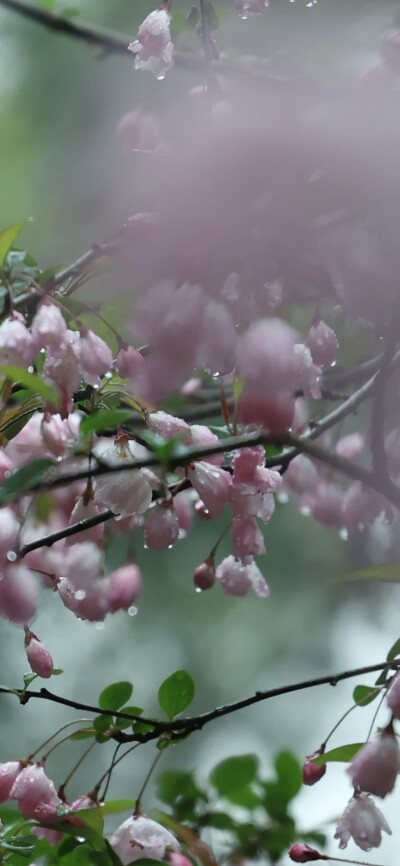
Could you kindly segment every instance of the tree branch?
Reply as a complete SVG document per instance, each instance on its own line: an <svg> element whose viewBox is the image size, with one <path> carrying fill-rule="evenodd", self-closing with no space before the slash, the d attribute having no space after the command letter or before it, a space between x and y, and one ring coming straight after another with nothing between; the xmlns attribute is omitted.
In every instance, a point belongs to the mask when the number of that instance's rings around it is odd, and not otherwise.
<svg viewBox="0 0 400 866"><path fill-rule="evenodd" d="M321 677L310 679L264 691L258 691L253 695L193 717L166 722L135 715L121 711L105 710L95 706L61 697L44 688L38 691L0 687L0 693L14 695L24 704L33 699L47 700L80 711L117 718L127 719L151 725L153 730L143 734L136 733L131 735L118 732L112 733L111 738L121 743L136 742L144 743L157 738L163 734L170 734L172 739L179 739L183 736L200 729L210 722L257 703L276 697L306 689L326 685L336 686L338 682L375 672L381 671L387 668L398 670L400 661L386 661L381 663L360 667Z"/></svg>
<svg viewBox="0 0 400 866"><path fill-rule="evenodd" d="M30 552L43 547L49 547L58 541L88 530L109 520L117 516L110 510L89 518L86 518L76 523L36 540L20 546L17 552L19 557L23 557Z"/></svg>

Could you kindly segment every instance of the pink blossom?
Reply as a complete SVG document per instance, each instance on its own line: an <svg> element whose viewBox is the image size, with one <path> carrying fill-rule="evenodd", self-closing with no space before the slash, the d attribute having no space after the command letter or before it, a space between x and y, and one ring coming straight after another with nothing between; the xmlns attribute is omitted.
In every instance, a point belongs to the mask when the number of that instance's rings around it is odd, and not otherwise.
<svg viewBox="0 0 400 866"><path fill-rule="evenodd" d="M216 578L221 580L224 591L227 595L237 596L241 597L246 595L250 588L254 589L255 594L261 597L268 597L270 593L269 588L260 571L254 562L244 565L231 555L224 559L216 569Z"/></svg>
<svg viewBox="0 0 400 866"><path fill-rule="evenodd" d="M135 62L135 68L151 71L159 79L164 78L166 73L173 65L173 46L170 33L170 15L166 8L159 8L150 13L140 25L137 40L129 45L128 49L136 55Z"/></svg>
<svg viewBox="0 0 400 866"><path fill-rule="evenodd" d="M87 330L82 335L80 349L80 360L83 377L90 385L99 385L104 374L111 369L113 362L113 358L111 350L107 344L96 334L92 330Z"/></svg>
<svg viewBox="0 0 400 866"><path fill-rule="evenodd" d="M112 572L109 577L109 584L107 590L107 600L110 611L114 612L118 610L126 610L132 605L136 603L141 593L142 585L141 573L138 566L134 563L129 563Z"/></svg>
<svg viewBox="0 0 400 866"><path fill-rule="evenodd" d="M322 764L317 764L313 762L313 759L318 757L325 752L325 746L322 746L321 748L311 755L307 756L305 764L303 766L303 783L306 785L311 786L318 782L326 773L326 763Z"/></svg>
<svg viewBox="0 0 400 866"><path fill-rule="evenodd" d="M59 457L64 456L67 450L68 436L65 422L59 414L53 414L51 417L43 419L42 426L42 434L44 443L47 448L54 456Z"/></svg>
<svg viewBox="0 0 400 866"><path fill-rule="evenodd" d="M320 366L330 365L336 363L338 352L338 341L334 332L326 322L321 319L313 324L309 330L307 342L312 355L313 361Z"/></svg>
<svg viewBox="0 0 400 866"><path fill-rule="evenodd" d="M249 515L243 515L241 516L236 516L233 521L233 552L235 557L240 560L245 565L251 563L253 556L258 556L266 553L265 545L263 535L254 518Z"/></svg>
<svg viewBox="0 0 400 866"><path fill-rule="evenodd" d="M372 523L384 512L386 520L390 523L393 518L393 511L389 502L380 494L366 487L360 482L354 482L348 489L343 496L342 505L342 523L350 529L354 529L365 523Z"/></svg>
<svg viewBox="0 0 400 866"><path fill-rule="evenodd" d="M110 609L108 595L109 586L107 580L103 578L95 578L88 584L86 589L82 588L77 589L69 578L61 577L56 585L61 599L65 606L75 614L78 618L94 622L102 622L105 618Z"/></svg>
<svg viewBox="0 0 400 866"><path fill-rule="evenodd" d="M199 345L195 363L200 369L204 369L212 375L223 375L232 371L235 363L235 350L237 342L237 336L231 314L221 303L209 302L204 310L202 338Z"/></svg>
<svg viewBox="0 0 400 866"><path fill-rule="evenodd" d="M355 842L363 851L368 851L375 847L380 847L382 836L382 830L391 835L391 830L381 812L376 806L371 798L364 794L360 794L350 800L343 813L336 828L335 838L340 840L339 845L340 850L346 848L351 836Z"/></svg>
<svg viewBox="0 0 400 866"><path fill-rule="evenodd" d="M147 427L152 432L167 439L176 436L180 437L186 442L190 442L190 429L188 424L182 419L169 414L161 410L149 413L147 417Z"/></svg>
<svg viewBox="0 0 400 866"><path fill-rule="evenodd" d="M341 438L336 444L335 451L339 456L349 460L353 460L360 455L364 447L365 441L365 436L358 432L355 432Z"/></svg>
<svg viewBox="0 0 400 866"><path fill-rule="evenodd" d="M33 672L43 678L47 678L51 677L53 670L53 660L49 652L45 646L30 630L26 628L26 650L28 660Z"/></svg>
<svg viewBox="0 0 400 866"><path fill-rule="evenodd" d="M356 755L347 771L350 776L354 787L358 786L361 790L383 798L393 790L400 767L400 751L393 733L385 729L381 734L372 741L365 744Z"/></svg>
<svg viewBox="0 0 400 866"><path fill-rule="evenodd" d="M120 349L116 361L116 367L117 371L122 378L128 378L134 380L138 380L143 373L145 361L141 354L132 346L127 346L124 348Z"/></svg>
<svg viewBox="0 0 400 866"><path fill-rule="evenodd" d="M18 545L19 534L21 529L20 524L13 510L9 507L2 507L0 510L0 559L6 559L7 552L14 550Z"/></svg>
<svg viewBox="0 0 400 866"><path fill-rule="evenodd" d="M321 367L314 363L311 354L310 349L302 343L294 345L293 350L296 360L298 372L298 378L299 384L305 395L317 399L321 399L321 393L319 381L322 373Z"/></svg>
<svg viewBox="0 0 400 866"><path fill-rule="evenodd" d="M125 866L138 859L163 860L168 849L179 853L180 849L178 841L171 833L160 824L142 815L129 817L113 834L110 839L110 844Z"/></svg>
<svg viewBox="0 0 400 866"><path fill-rule="evenodd" d="M192 861L187 857L180 853L170 852L166 855L166 859L170 866L193 866Z"/></svg>
<svg viewBox="0 0 400 866"><path fill-rule="evenodd" d="M21 770L21 763L18 761L13 761L0 764L0 803L3 803L9 799L11 789L15 781Z"/></svg>
<svg viewBox="0 0 400 866"><path fill-rule="evenodd" d="M118 125L118 133L121 137L123 141L125 151L127 155L134 151L155 151L160 147L161 139L159 126L155 115L140 108L138 108L124 115ZM127 378L132 374L126 374Z"/></svg>
<svg viewBox="0 0 400 866"><path fill-rule="evenodd" d="M218 517L224 510L229 500L229 494L231 483L231 477L229 473L221 468L210 464L204 461L198 461L188 469L188 476L192 485L197 492L204 503L210 515L213 519Z"/></svg>
<svg viewBox="0 0 400 866"><path fill-rule="evenodd" d="M284 483L288 486L290 490L299 495L306 493L313 493L319 482L319 478L318 471L314 463L305 454L298 454L290 463L284 475Z"/></svg>
<svg viewBox="0 0 400 866"><path fill-rule="evenodd" d="M37 347L33 338L30 332L26 327L24 323L17 318L8 318L3 321L0 326L0 365L6 365L29 366L33 362L37 355Z"/></svg>
<svg viewBox="0 0 400 866"><path fill-rule="evenodd" d="M400 719L400 673L397 673L393 678L390 684L389 688L387 692L387 703L392 713L395 718Z"/></svg>
<svg viewBox="0 0 400 866"><path fill-rule="evenodd" d="M215 445L219 445L219 440L217 435L210 430L207 426L203 425L193 424L190 428L191 439L190 443L192 447L198 448L205 447L209 447ZM221 466L224 461L224 455L220 453L216 454L211 454L203 458L202 458L204 462Z"/></svg>
<svg viewBox="0 0 400 866"><path fill-rule="evenodd" d="M36 615L38 596L38 591L36 582L30 571L23 564L13 564L2 569L3 577L0 583L0 615L5 618L22 625L30 621Z"/></svg>
<svg viewBox="0 0 400 866"><path fill-rule="evenodd" d="M269 5L269 0L236 0L236 8L238 9L240 17L244 20L252 16L261 14Z"/></svg>
<svg viewBox="0 0 400 866"><path fill-rule="evenodd" d="M342 525L342 506L343 492L334 482L328 481L320 481L315 489L302 497L301 504L302 508L307 507L311 509L314 519L323 525L329 527Z"/></svg>
<svg viewBox="0 0 400 866"><path fill-rule="evenodd" d="M214 584L216 579L215 566L215 562L213 557L208 557L205 561L198 566L195 570L193 578L194 582L196 588L202 590L209 590Z"/></svg>
<svg viewBox="0 0 400 866"><path fill-rule="evenodd" d="M48 823L57 819L57 808L62 805L57 793L53 782L46 775L42 765L38 764L28 764L18 775L10 791L10 798L17 800L20 809L25 819L34 819Z"/></svg>
<svg viewBox="0 0 400 866"><path fill-rule="evenodd" d="M32 335L38 348L45 348L57 352L65 343L67 332L67 324L58 306L51 303L42 303L39 308L33 319L31 329Z"/></svg>
<svg viewBox="0 0 400 866"><path fill-rule="evenodd" d="M98 477L96 481L95 501L100 502L108 508L124 517L136 513L144 513L150 505L152 500L152 488L140 470L125 471L121 472L112 472ZM101 455L102 462L112 467L121 466L129 461L133 461L134 457L127 439L121 438L104 450Z"/></svg>
<svg viewBox="0 0 400 866"><path fill-rule="evenodd" d="M322 859L326 857L316 850L304 843L297 843L292 846L288 853L290 857L294 862L301 863Z"/></svg>
<svg viewBox="0 0 400 866"><path fill-rule="evenodd" d="M174 496L174 506L178 519L179 529L186 532L190 530L193 524L194 504L194 499L197 495L194 491L189 489L190 490L182 490Z"/></svg>
<svg viewBox="0 0 400 866"><path fill-rule="evenodd" d="M177 516L173 507L168 503L155 506L148 513L146 522L145 539L148 548L155 550L163 550L173 545L179 537L179 525Z"/></svg>
<svg viewBox="0 0 400 866"><path fill-rule="evenodd" d="M65 549L63 560L63 576L68 577L72 587L76 590L87 590L95 579L96 580L102 572L103 562L103 554L99 547L91 541L85 541L72 544Z"/></svg>
<svg viewBox="0 0 400 866"><path fill-rule="evenodd" d="M78 388L82 380L80 365L80 338L79 333L68 329L65 334L64 340L58 345L50 350L46 355L44 370L45 374L55 382L69 396L73 394Z"/></svg>

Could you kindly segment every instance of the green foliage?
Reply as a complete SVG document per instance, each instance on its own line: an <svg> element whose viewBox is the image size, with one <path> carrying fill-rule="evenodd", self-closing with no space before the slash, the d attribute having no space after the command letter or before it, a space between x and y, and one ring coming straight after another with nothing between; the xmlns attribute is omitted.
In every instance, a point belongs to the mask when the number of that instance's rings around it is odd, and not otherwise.
<svg viewBox="0 0 400 866"><path fill-rule="evenodd" d="M387 661L392 661L398 657L400 656L400 638L394 642L387 655Z"/></svg>
<svg viewBox="0 0 400 866"><path fill-rule="evenodd" d="M219 794L229 799L237 793L242 791L247 788L257 777L258 765L258 758L254 755L245 755L241 756L236 756L226 759L216 766L211 775L210 780L217 790Z"/></svg>
<svg viewBox="0 0 400 866"><path fill-rule="evenodd" d="M5 366L0 366L0 375L14 382L20 383L35 394L41 396L46 403L50 403L55 409L59 408L60 402L60 393L58 388L53 381L47 380L36 374L28 372L25 368L12 365Z"/></svg>
<svg viewBox="0 0 400 866"><path fill-rule="evenodd" d="M11 249L15 241L24 227L26 223L18 223L4 230L0 234L0 268L4 265L7 255Z"/></svg>
<svg viewBox="0 0 400 866"><path fill-rule="evenodd" d="M361 706L366 706L373 701L381 693L381 689L362 685L359 685L354 688L353 693L353 698L354 702Z"/></svg>
<svg viewBox="0 0 400 866"><path fill-rule="evenodd" d="M354 757L357 753L365 744L363 743L354 743L352 744L347 744L336 748L313 759L313 763L320 764L324 764L330 762L343 762L347 763L353 760Z"/></svg>
<svg viewBox="0 0 400 866"><path fill-rule="evenodd" d="M111 684L101 692L98 701L100 708L112 711L119 711L127 701L129 701L133 691L133 686L130 682L124 681Z"/></svg>
<svg viewBox="0 0 400 866"><path fill-rule="evenodd" d="M23 466L11 474L0 486L0 505L3 505L14 500L23 493L31 491L40 483L45 480L46 475L49 469L57 465L54 461L47 458L38 458Z"/></svg>
<svg viewBox="0 0 400 866"><path fill-rule="evenodd" d="M158 693L158 697L159 705L169 717L171 719L175 718L187 708L192 702L195 692L195 686L193 681L189 674L183 670L179 670L174 673L163 682L160 687Z"/></svg>
<svg viewBox="0 0 400 866"><path fill-rule="evenodd" d="M132 412L127 410L115 409L113 412L108 409L101 409L86 417L82 422L80 426L80 432L85 435L93 433L98 433L105 430L113 430L132 418Z"/></svg>

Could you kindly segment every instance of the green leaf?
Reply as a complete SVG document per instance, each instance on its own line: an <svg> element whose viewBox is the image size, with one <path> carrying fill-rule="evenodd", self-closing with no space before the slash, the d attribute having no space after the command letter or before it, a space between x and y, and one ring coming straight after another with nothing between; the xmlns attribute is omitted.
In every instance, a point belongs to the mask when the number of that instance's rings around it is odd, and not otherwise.
<svg viewBox="0 0 400 866"><path fill-rule="evenodd" d="M214 7L210 1L205 4L205 16L208 29L212 32L218 29L220 23Z"/></svg>
<svg viewBox="0 0 400 866"><path fill-rule="evenodd" d="M172 805L181 800L195 801L199 799L203 800L207 799L202 791L197 786L192 773L181 771L167 771L157 778L157 794L160 800L168 804Z"/></svg>
<svg viewBox="0 0 400 866"><path fill-rule="evenodd" d="M114 727L118 730L124 730L130 727L135 719L116 718L114 722ZM122 709L123 712L132 714L134 716L140 716L143 712L143 708L132 706L124 706Z"/></svg>
<svg viewBox="0 0 400 866"><path fill-rule="evenodd" d="M235 405L237 404L243 391L245 380L244 378L235 377L233 384L233 396Z"/></svg>
<svg viewBox="0 0 400 866"><path fill-rule="evenodd" d="M60 394L59 390L55 384L49 380L47 380L36 374L28 372L25 368L13 365L0 366L0 375L10 379L14 382L18 382L22 384L27 388L42 397L47 402L52 404L55 408L59 408L60 404Z"/></svg>
<svg viewBox="0 0 400 866"><path fill-rule="evenodd" d="M48 9L48 10L52 10L55 8L57 1L58 0L40 0L41 5Z"/></svg>
<svg viewBox="0 0 400 866"><path fill-rule="evenodd" d="M23 676L24 686L26 689L38 676L38 674L31 672L29 673L28 673Z"/></svg>
<svg viewBox="0 0 400 866"><path fill-rule="evenodd" d="M77 741L85 739L92 738L95 736L95 730L92 728L89 728L76 732L68 738L72 741Z"/></svg>
<svg viewBox="0 0 400 866"><path fill-rule="evenodd" d="M160 687L158 693L158 697L159 705L169 717L171 720L184 711L192 702L195 692L195 686L193 681L189 674L184 670L179 670L174 673L163 682Z"/></svg>
<svg viewBox="0 0 400 866"><path fill-rule="evenodd" d="M216 766L213 770L210 777L211 781L221 795L227 796L233 792L237 792L246 787L256 779L258 770L258 759L256 755L250 754L248 755L236 756L226 759Z"/></svg>
<svg viewBox="0 0 400 866"><path fill-rule="evenodd" d="M26 834L28 835L10 837L2 836L0 838L0 846L29 859L34 852L37 844L37 838L32 834Z"/></svg>
<svg viewBox="0 0 400 866"><path fill-rule="evenodd" d="M101 409L93 414L86 417L82 422L80 426L80 432L85 435L101 431L107 429L114 429L120 426L127 421L132 419L132 412L128 410L118 410L111 411L107 409Z"/></svg>
<svg viewBox="0 0 400 866"><path fill-rule="evenodd" d="M228 814L221 812L215 812L206 815L204 819L206 825L222 831L235 832L236 825L232 818Z"/></svg>
<svg viewBox="0 0 400 866"><path fill-rule="evenodd" d="M353 698L354 702L360 706L366 706L374 700L381 693L381 689L370 686L359 685L354 688L353 693Z"/></svg>
<svg viewBox="0 0 400 866"><path fill-rule="evenodd" d="M289 751L282 751L277 757L275 761L275 769L277 773L280 791L288 802L294 798L300 790L302 786L302 769L299 762L293 753Z"/></svg>
<svg viewBox="0 0 400 866"><path fill-rule="evenodd" d="M364 580L396 583L400 583L400 565L395 563L380 563L382 564L368 568L355 571L344 575L336 579L339 582Z"/></svg>
<svg viewBox="0 0 400 866"><path fill-rule="evenodd" d="M55 668L57 669L53 669L52 674L52 676L58 676L63 674L64 673L63 669Z"/></svg>
<svg viewBox="0 0 400 866"><path fill-rule="evenodd" d="M262 804L262 797L250 784L238 790L232 790L224 795L232 803L248 810L253 810Z"/></svg>
<svg viewBox="0 0 400 866"><path fill-rule="evenodd" d="M46 474L49 469L57 465L54 461L46 458L39 458L26 464L19 469L13 472L0 486L0 505L3 505L14 500L20 495L28 492L32 490L45 479Z"/></svg>
<svg viewBox="0 0 400 866"><path fill-rule="evenodd" d="M393 661L396 657L400 656L400 638L394 642L387 655L387 661Z"/></svg>
<svg viewBox="0 0 400 866"><path fill-rule="evenodd" d="M0 268L4 265L7 255L26 223L17 223L1 232L0 235Z"/></svg>
<svg viewBox="0 0 400 866"><path fill-rule="evenodd" d="M103 743L108 741L110 737L110 733L113 726L113 722L112 717L108 716L97 716L93 722L93 726L96 732L96 741L99 743Z"/></svg>
<svg viewBox="0 0 400 866"><path fill-rule="evenodd" d="M313 759L313 763L320 764L324 764L330 762L343 762L347 763L351 761L357 753L366 743L354 743L338 747L317 757L318 758Z"/></svg>
<svg viewBox="0 0 400 866"><path fill-rule="evenodd" d="M120 681L112 684L105 688L100 694L98 702L101 709L105 709L113 711L117 711L123 707L131 697L133 690L133 686L130 682L124 681Z"/></svg>
<svg viewBox="0 0 400 866"><path fill-rule="evenodd" d="M193 29L198 25L200 18L199 10L196 6L192 6L191 10L187 16L187 23L189 27Z"/></svg>

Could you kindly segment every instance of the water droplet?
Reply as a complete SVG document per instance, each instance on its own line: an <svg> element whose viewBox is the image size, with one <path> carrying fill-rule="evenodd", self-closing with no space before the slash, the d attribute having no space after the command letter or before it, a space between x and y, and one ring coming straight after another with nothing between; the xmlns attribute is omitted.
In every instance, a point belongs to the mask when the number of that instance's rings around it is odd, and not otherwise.
<svg viewBox="0 0 400 866"><path fill-rule="evenodd" d="M146 542L144 542L143 545L144 549L146 549L147 551L148 547L148 546Z"/></svg>
<svg viewBox="0 0 400 866"><path fill-rule="evenodd" d="M310 516L311 514L311 508L308 506L305 505L300 508L300 513L304 516Z"/></svg>
<svg viewBox="0 0 400 866"><path fill-rule="evenodd" d="M240 11L239 16L242 20L247 20L249 16L247 12L241 12Z"/></svg>
<svg viewBox="0 0 400 866"><path fill-rule="evenodd" d="M11 472L10 470L6 470L4 473L4 478L9 478L11 476Z"/></svg>
<svg viewBox="0 0 400 866"><path fill-rule="evenodd" d="M165 74L163 73L159 73L156 77L158 81L161 81L165 79Z"/></svg>
<svg viewBox="0 0 400 866"><path fill-rule="evenodd" d="M40 354L44 354L42 355L46 354L46 350L43 348L41 349L40 350Z"/></svg>
<svg viewBox="0 0 400 866"><path fill-rule="evenodd" d="M105 374L105 378L107 379L111 379L113 375L113 373L112 372L108 372Z"/></svg>
<svg viewBox="0 0 400 866"><path fill-rule="evenodd" d="M169 544L171 545L168 545L167 549L169 550L172 549L173 545L174 544Z"/></svg>
<svg viewBox="0 0 400 866"><path fill-rule="evenodd" d="M34 367L31 365L29 365L28 368L28 372L30 373L34 373Z"/></svg>
<svg viewBox="0 0 400 866"><path fill-rule="evenodd" d="M13 562L15 562L17 559L17 553L13 550L11 550L7 552L6 556L8 561Z"/></svg>
<svg viewBox="0 0 400 866"><path fill-rule="evenodd" d="M339 531L339 533L338 534L340 539L346 541L348 540L348 531L346 527L342 527Z"/></svg>
<svg viewBox="0 0 400 866"><path fill-rule="evenodd" d="M187 531L184 529L180 529L178 535L178 539L180 540L184 539L187 535Z"/></svg>
<svg viewBox="0 0 400 866"><path fill-rule="evenodd" d="M4 578L4 576L1 572L0 574L0 580L1 582Z"/></svg>
<svg viewBox="0 0 400 866"><path fill-rule="evenodd" d="M200 593L202 592L201 588L197 587L195 587L195 591L196 593Z"/></svg>
<svg viewBox="0 0 400 866"><path fill-rule="evenodd" d="M97 622L95 625L96 630L100 631L104 629L104 623L102 622Z"/></svg>
<svg viewBox="0 0 400 866"><path fill-rule="evenodd" d="M218 380L220 377L221 373L217 371L212 374L212 379L214 380Z"/></svg>
<svg viewBox="0 0 400 866"><path fill-rule="evenodd" d="M282 504L286 504L288 503L290 498L288 494L284 491L281 491L277 496L278 501Z"/></svg>
<svg viewBox="0 0 400 866"><path fill-rule="evenodd" d="M132 606L128 608L128 615L130 616L134 616L136 615L138 611L137 607L133 606Z"/></svg>
<svg viewBox="0 0 400 866"><path fill-rule="evenodd" d="M86 598L86 591L82 589L78 590L74 593L75 600L82 600Z"/></svg>

